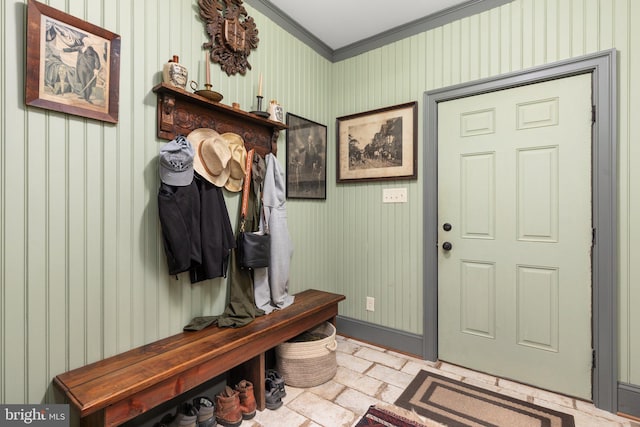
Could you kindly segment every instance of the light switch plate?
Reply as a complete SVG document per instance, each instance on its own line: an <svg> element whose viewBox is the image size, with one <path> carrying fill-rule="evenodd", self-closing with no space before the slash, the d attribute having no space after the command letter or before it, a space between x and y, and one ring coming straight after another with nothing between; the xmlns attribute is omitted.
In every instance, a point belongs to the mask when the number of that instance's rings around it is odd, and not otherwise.
<svg viewBox="0 0 640 427"><path fill-rule="evenodd" d="M407 188L387 188L383 190L383 203L407 203Z"/></svg>

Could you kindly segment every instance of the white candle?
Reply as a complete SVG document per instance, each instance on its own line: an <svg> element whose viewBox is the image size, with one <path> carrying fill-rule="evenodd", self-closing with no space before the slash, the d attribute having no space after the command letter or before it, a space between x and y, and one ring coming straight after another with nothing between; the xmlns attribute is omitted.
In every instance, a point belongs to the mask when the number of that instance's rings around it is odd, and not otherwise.
<svg viewBox="0 0 640 427"><path fill-rule="evenodd" d="M208 51L205 51L205 55L206 71L206 84L209 85L210 85L210 61L208 53Z"/></svg>
<svg viewBox="0 0 640 427"><path fill-rule="evenodd" d="M259 76L258 92L258 96L262 96L263 84L263 77L261 72Z"/></svg>

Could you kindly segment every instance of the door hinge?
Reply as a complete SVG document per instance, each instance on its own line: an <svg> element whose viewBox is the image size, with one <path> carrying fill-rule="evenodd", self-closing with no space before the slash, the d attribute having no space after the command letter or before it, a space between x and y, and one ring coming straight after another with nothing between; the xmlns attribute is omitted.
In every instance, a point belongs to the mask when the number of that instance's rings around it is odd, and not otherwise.
<svg viewBox="0 0 640 427"><path fill-rule="evenodd" d="M594 105L592 105L591 113L591 117L592 123L595 123L596 121L596 106Z"/></svg>
<svg viewBox="0 0 640 427"><path fill-rule="evenodd" d="M592 369L596 369L596 353L595 349L592 349Z"/></svg>
<svg viewBox="0 0 640 427"><path fill-rule="evenodd" d="M592 228L592 248L595 247L596 241L596 228Z"/></svg>

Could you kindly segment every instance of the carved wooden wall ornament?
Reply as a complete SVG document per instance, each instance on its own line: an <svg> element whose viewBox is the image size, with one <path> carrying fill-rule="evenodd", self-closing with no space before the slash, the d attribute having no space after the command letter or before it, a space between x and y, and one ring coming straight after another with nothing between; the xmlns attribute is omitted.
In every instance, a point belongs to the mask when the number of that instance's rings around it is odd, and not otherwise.
<svg viewBox="0 0 640 427"><path fill-rule="evenodd" d="M259 41L257 28L253 19L247 15L247 11L242 4L242 0L199 0L199 6L200 16L205 25L205 29L210 38L210 42L204 43L203 47L210 51L209 57L212 61L220 64L222 69L229 75L239 73L244 75L251 66L247 59L252 49L256 49Z"/></svg>

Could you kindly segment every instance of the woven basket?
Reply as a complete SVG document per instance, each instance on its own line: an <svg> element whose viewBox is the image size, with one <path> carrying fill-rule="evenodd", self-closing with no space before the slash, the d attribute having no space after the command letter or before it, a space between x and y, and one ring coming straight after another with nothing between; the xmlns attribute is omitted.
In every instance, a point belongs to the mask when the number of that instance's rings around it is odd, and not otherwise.
<svg viewBox="0 0 640 427"><path fill-rule="evenodd" d="M337 364L335 351L337 347L335 326L328 321L307 332L327 337L310 341L285 342L276 347L276 366L278 371L284 379L286 384L294 387L305 388L316 386L325 383L335 376L337 369Z"/></svg>

